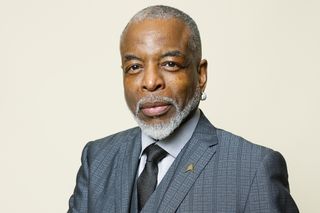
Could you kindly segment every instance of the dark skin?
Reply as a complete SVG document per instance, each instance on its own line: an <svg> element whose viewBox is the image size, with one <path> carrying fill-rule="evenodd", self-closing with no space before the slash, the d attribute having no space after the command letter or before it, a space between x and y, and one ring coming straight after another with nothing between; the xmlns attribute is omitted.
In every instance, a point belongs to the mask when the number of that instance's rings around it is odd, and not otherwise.
<svg viewBox="0 0 320 213"><path fill-rule="evenodd" d="M123 36L120 45L123 73L123 80L125 97L128 107L135 114L137 102L142 98L152 95L163 97L168 97L176 101L180 109L183 109L194 95L197 85L204 92L207 79L207 62L205 59L201 60L188 46L189 40L189 29L182 21L175 19L148 19L143 21L131 24ZM176 109L172 105L165 101L159 101L155 102L149 102L144 104L139 111L138 116L143 121L148 124L165 123L176 113Z"/></svg>

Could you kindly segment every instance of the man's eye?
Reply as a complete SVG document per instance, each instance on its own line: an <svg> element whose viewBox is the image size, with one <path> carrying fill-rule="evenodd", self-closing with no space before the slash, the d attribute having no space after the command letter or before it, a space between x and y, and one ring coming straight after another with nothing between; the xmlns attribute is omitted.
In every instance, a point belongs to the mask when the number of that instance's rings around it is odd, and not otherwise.
<svg viewBox="0 0 320 213"><path fill-rule="evenodd" d="M142 66L138 64L134 64L126 68L125 72L128 73L132 74L140 72L142 68Z"/></svg>
<svg viewBox="0 0 320 213"><path fill-rule="evenodd" d="M176 71L182 68L181 67L179 64L178 64L174 62L170 61L166 62L165 61L162 65L162 66L165 70L172 71Z"/></svg>
<svg viewBox="0 0 320 213"><path fill-rule="evenodd" d="M167 66L172 67L178 66L177 65L177 64L173 62L168 62L164 64Z"/></svg>

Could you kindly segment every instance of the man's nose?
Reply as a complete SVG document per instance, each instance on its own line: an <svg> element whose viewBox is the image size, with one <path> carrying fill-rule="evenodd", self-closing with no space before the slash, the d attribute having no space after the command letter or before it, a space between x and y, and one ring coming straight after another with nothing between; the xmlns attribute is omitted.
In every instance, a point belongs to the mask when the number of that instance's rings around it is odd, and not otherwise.
<svg viewBox="0 0 320 213"><path fill-rule="evenodd" d="M157 65L147 65L144 70L144 74L142 82L142 89L145 91L154 92L163 89L165 86L165 84L161 71Z"/></svg>

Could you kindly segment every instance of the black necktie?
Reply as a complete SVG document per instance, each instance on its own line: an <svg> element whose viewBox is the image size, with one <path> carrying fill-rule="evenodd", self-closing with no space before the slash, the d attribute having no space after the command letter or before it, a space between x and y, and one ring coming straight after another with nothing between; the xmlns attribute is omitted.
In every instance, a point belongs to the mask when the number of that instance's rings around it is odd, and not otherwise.
<svg viewBox="0 0 320 213"><path fill-rule="evenodd" d="M168 153L160 147L158 145L152 144L145 148L144 152L147 156L147 160L144 169L138 178L137 182L138 202L139 210L140 212L148 199L155 189L157 185L158 166L158 162L160 162Z"/></svg>

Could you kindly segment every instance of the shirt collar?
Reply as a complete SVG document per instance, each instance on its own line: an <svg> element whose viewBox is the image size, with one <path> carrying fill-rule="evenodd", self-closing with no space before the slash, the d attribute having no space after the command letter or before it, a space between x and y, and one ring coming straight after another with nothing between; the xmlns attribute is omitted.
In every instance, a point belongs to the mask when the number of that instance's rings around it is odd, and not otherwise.
<svg viewBox="0 0 320 213"><path fill-rule="evenodd" d="M192 136L200 117L200 111L201 110L197 109L193 116L174 131L173 134L166 138L157 142L152 138L142 132L141 136L142 142L142 148L140 153L140 157L141 157L144 149L151 144L156 142L157 145L158 145L166 151L173 157L176 158L182 149Z"/></svg>

